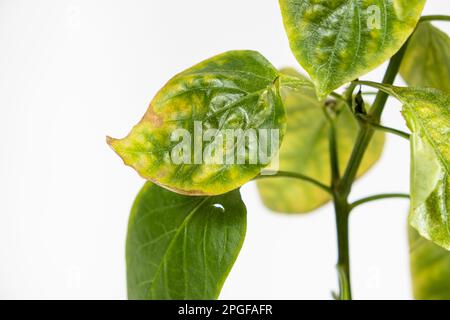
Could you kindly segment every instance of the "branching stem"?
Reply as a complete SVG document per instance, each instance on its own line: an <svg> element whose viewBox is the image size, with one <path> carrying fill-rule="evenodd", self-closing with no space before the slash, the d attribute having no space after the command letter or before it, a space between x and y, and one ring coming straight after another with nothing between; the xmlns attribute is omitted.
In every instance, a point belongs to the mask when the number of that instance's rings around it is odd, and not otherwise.
<svg viewBox="0 0 450 320"><path fill-rule="evenodd" d="M371 141L375 131L374 125L379 126L382 113L388 98L388 94L382 90L383 88L377 86L378 92L373 105L370 111L371 124L360 120L360 129L349 161L346 169L342 177L338 179L334 178L332 182L333 200L335 209L338 244L338 259L337 268L339 276L340 291L338 297L342 300L348 300L352 299L350 270L349 243L349 217L352 207L348 202L348 198L355 180L363 158ZM399 70L401 62L405 53L408 42L408 40L395 56L391 58L383 80L383 84L393 84ZM348 97L349 101L352 101L352 93L357 84L363 83L355 80L351 85L349 92L352 92Z"/></svg>
<svg viewBox="0 0 450 320"><path fill-rule="evenodd" d="M350 205L350 210L352 210L358 206L359 206L366 203L383 199L394 198L405 198L409 199L409 194L397 193L393 193L391 194L382 194L370 196L356 201L351 204Z"/></svg>
<svg viewBox="0 0 450 320"><path fill-rule="evenodd" d="M410 134L394 128L383 126L381 125L368 122L368 124L372 126L373 128L377 130L382 131L389 133L394 134L408 140L410 139Z"/></svg>
<svg viewBox="0 0 450 320"><path fill-rule="evenodd" d="M310 183L325 191L330 194L332 194L332 191L330 187L313 178L310 177L302 174L291 172L282 171L278 171L276 174L272 175L260 175L256 177L255 178L255 179L276 178L289 178L302 180L306 182Z"/></svg>

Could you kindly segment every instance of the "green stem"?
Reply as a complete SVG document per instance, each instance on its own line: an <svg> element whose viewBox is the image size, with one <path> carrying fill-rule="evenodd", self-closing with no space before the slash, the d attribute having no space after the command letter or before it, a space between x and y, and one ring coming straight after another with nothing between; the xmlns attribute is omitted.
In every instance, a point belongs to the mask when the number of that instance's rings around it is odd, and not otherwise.
<svg viewBox="0 0 450 320"><path fill-rule="evenodd" d="M339 295L340 299L352 299L350 271L349 242L349 214L351 209L348 203L348 197L365 153L369 145L374 134L375 130L372 126L364 122L361 122L360 129L347 167L342 178L332 183L333 196L336 218L336 222L338 242L338 262L337 266L339 275L340 291ZM393 84L396 77L399 71L401 62L405 53L408 41L407 41L395 56L392 57L383 80L384 84ZM380 122L381 115L388 98L388 94L380 90L370 111L370 115L374 123L378 125ZM356 83L354 82L349 90L354 90Z"/></svg>
<svg viewBox="0 0 450 320"><path fill-rule="evenodd" d="M347 167L342 179L340 188L343 195L348 196L365 153L373 136L375 129L370 125L361 125L359 133ZM408 40L399 51L397 54L392 57L383 80L383 84L393 84L398 73L408 42ZM388 98L388 94L384 92L380 88L370 112L375 124L379 124L381 116ZM362 81L358 81L354 83L362 83Z"/></svg>
<svg viewBox="0 0 450 320"><path fill-rule="evenodd" d="M349 195L358 170L362 161L364 155L374 134L374 130L371 126L367 125L362 125L357 137L352 153L350 157L349 163L345 171L342 179L340 185L340 193L347 196Z"/></svg>
<svg viewBox="0 0 450 320"><path fill-rule="evenodd" d="M337 144L337 132L334 118L329 117L329 122L330 126L329 131L329 149L331 168L332 178L331 183L333 189L337 184L340 178L339 162Z"/></svg>
<svg viewBox="0 0 450 320"><path fill-rule="evenodd" d="M333 92L329 94L331 95L330 96L336 99L337 100L341 101L346 103L347 102L345 98L341 95L339 93Z"/></svg>
<svg viewBox="0 0 450 320"><path fill-rule="evenodd" d="M348 106L349 110L353 113L353 105L352 107L353 101L353 94L357 84L356 84L352 82L346 89L343 95L344 98L347 106Z"/></svg>
<svg viewBox="0 0 450 320"><path fill-rule="evenodd" d="M410 196L408 194L398 193L393 193L391 194L382 194L370 196L356 201L351 204L350 205L350 210L354 209L355 207L359 206L368 202L391 198L408 198L409 200Z"/></svg>
<svg viewBox="0 0 450 320"><path fill-rule="evenodd" d="M347 88L344 93L344 97L350 104L352 103L353 93L357 85L352 82Z"/></svg>
<svg viewBox="0 0 450 320"><path fill-rule="evenodd" d="M420 22L429 21L450 21L450 16L442 15L430 15L426 16L422 16L420 20Z"/></svg>
<svg viewBox="0 0 450 320"><path fill-rule="evenodd" d="M396 97L398 96L396 94L392 88L385 85L386 84L370 81L356 80L352 83L354 83L358 85L363 85L378 89L379 90L389 96L390 95ZM378 96L378 91L377 94Z"/></svg>
<svg viewBox="0 0 450 320"><path fill-rule="evenodd" d="M340 199L335 196L334 199L336 219L336 224L338 243L338 258L337 269L339 277L339 300L351 300L352 298L351 286L350 267L349 240L349 218L350 208L345 199Z"/></svg>
<svg viewBox="0 0 450 320"><path fill-rule="evenodd" d="M302 174L291 172L282 171L278 171L276 174L272 175L260 175L254 178L255 180L269 178L289 178L302 180L306 182L310 183L316 186L330 194L332 194L332 192L331 188L317 180L308 176Z"/></svg>
<svg viewBox="0 0 450 320"><path fill-rule="evenodd" d="M338 243L338 258L337 269L339 277L339 300L352 300L350 277L350 265L348 227L348 219L350 211L346 198L341 198L337 190L340 179L339 161L337 145L337 136L335 120L336 120L335 115L327 115L330 124L329 133L329 149L331 169L331 182L335 212Z"/></svg>
<svg viewBox="0 0 450 320"><path fill-rule="evenodd" d="M407 40L400 50L392 57L388 66L387 70L383 79L383 84L388 84L392 85L393 84L398 73L409 42L409 40ZM388 98L389 96L387 93L380 90L377 95L372 108L371 109L371 115L379 122L380 119Z"/></svg>
<svg viewBox="0 0 450 320"><path fill-rule="evenodd" d="M394 134L408 140L410 139L410 134L397 129L380 125L368 122L368 124L372 126L374 129Z"/></svg>
<svg viewBox="0 0 450 320"><path fill-rule="evenodd" d="M326 111L327 118L330 126L329 131L329 149L331 169L331 186L333 194L333 199L335 212L338 246L338 258L337 269L339 277L339 300L352 300L350 277L350 266L348 228L348 217L350 212L346 197L341 198L337 189L340 179L339 158L337 144L336 115Z"/></svg>
<svg viewBox="0 0 450 320"><path fill-rule="evenodd" d="M362 92L363 95L377 95L378 93L379 92L371 91L369 92Z"/></svg>

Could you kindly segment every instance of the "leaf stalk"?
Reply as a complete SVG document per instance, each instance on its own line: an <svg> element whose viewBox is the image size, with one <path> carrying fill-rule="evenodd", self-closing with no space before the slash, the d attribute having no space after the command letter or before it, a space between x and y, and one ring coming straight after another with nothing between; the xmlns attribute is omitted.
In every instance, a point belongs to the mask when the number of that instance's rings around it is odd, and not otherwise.
<svg viewBox="0 0 450 320"><path fill-rule="evenodd" d="M410 195L409 194L397 193L391 193L389 194L382 194L370 196L356 201L351 204L350 205L350 210L352 210L357 207L361 205L369 202L392 198L404 198L409 199Z"/></svg>
<svg viewBox="0 0 450 320"><path fill-rule="evenodd" d="M420 20L420 22L431 21L450 21L450 16L444 15L429 15L425 16L422 16Z"/></svg>
<svg viewBox="0 0 450 320"><path fill-rule="evenodd" d="M282 171L278 171L276 174L272 175L260 175L254 178L255 180L259 179L272 178L287 178L298 179L312 184L325 191L330 194L332 194L332 191L330 187L311 177L302 174L291 172Z"/></svg>

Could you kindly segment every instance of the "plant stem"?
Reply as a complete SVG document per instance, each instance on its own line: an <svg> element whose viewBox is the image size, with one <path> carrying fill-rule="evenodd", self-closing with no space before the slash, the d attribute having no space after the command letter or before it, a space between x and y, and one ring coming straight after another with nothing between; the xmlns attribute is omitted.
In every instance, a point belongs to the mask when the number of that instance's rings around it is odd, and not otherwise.
<svg viewBox="0 0 450 320"><path fill-rule="evenodd" d="M408 140L410 139L410 134L397 129L380 125L368 122L368 124L372 126L374 129L394 134Z"/></svg>
<svg viewBox="0 0 450 320"><path fill-rule="evenodd" d="M347 101L343 96L335 92L333 92L329 95L339 101L346 103Z"/></svg>
<svg viewBox="0 0 450 320"><path fill-rule="evenodd" d="M360 129L352 154L349 161L349 164L343 176L341 183L341 193L347 197L349 194L364 155L373 136L375 130L371 125L363 124ZM383 80L383 84L393 84L400 67L408 42L408 40L399 51L397 54L392 57ZM378 125L380 121L381 115L389 95L381 90L379 90L374 103L370 111L370 115L372 116L373 122Z"/></svg>
<svg viewBox="0 0 450 320"><path fill-rule="evenodd" d="M347 88L344 93L344 97L347 101L348 103L352 104L353 93L357 85L356 84L352 82Z"/></svg>
<svg viewBox="0 0 450 320"><path fill-rule="evenodd" d="M422 16L420 20L420 22L429 21L450 21L450 16L442 15L428 15L426 16Z"/></svg>
<svg viewBox="0 0 450 320"><path fill-rule="evenodd" d="M383 84L388 84L392 85L393 84L398 73L409 42L409 38L402 47L391 59L384 77L383 80ZM371 109L371 115L375 117L375 119L379 122L380 119L388 98L389 96L388 94L380 90L377 95L372 108Z"/></svg>
<svg viewBox="0 0 450 320"><path fill-rule="evenodd" d="M342 178L332 181L333 198L335 208L338 245L338 261L337 266L339 277L340 288L339 299L352 299L350 271L349 242L349 215L351 208L348 202L348 197L365 153L370 143L375 131L373 127L365 122L360 122L360 129L347 167ZM395 56L391 58L383 80L383 84L393 84L396 77L399 71L401 62L405 53L408 42L408 40ZM388 95L380 89L369 114L374 124L379 125L383 110L388 98ZM351 90L355 88L356 83L352 83Z"/></svg>
<svg viewBox="0 0 450 320"><path fill-rule="evenodd" d="M346 199L342 199L335 196L334 199L336 222L338 245L338 260L337 267L339 278L339 300L351 300L352 298L351 286L350 267L349 242L349 217L350 209Z"/></svg>
<svg viewBox="0 0 450 320"><path fill-rule="evenodd" d="M333 189L338 182L340 178L339 159L338 155L337 140L337 133L336 129L335 118L330 116L328 116L329 124L330 125L329 132L329 149L331 168L332 177L331 180L331 185Z"/></svg>
<svg viewBox="0 0 450 320"><path fill-rule="evenodd" d="M397 193L393 193L391 194L382 194L370 196L356 201L351 204L350 205L350 210L354 209L355 208L360 205L373 201L382 200L380 199L397 198L405 198L409 199L410 198L409 194Z"/></svg>
<svg viewBox="0 0 450 320"><path fill-rule="evenodd" d="M310 177L302 174L291 172L282 171L278 171L276 174L272 175L260 175L254 178L255 180L259 179L272 178L290 178L302 180L306 182L308 182L320 188L330 194L332 194L332 191L330 187L313 178Z"/></svg>
<svg viewBox="0 0 450 320"><path fill-rule="evenodd" d="M355 80L354 83L356 84L368 86L380 90L389 96L390 95L396 97L397 97L396 93L388 86L383 83L380 83L371 81ZM377 94L378 96L378 91Z"/></svg>
<svg viewBox="0 0 450 320"><path fill-rule="evenodd" d="M378 93L379 92L371 91L369 92L362 92L363 95L377 95Z"/></svg>
<svg viewBox="0 0 450 320"><path fill-rule="evenodd" d="M339 159L337 146L336 115L326 113L329 123L329 150L331 169L331 186L332 188L337 230L338 246L338 258L337 269L339 277L339 300L352 300L350 277L349 249L348 226L349 207L346 198L341 198L337 189L340 180Z"/></svg>

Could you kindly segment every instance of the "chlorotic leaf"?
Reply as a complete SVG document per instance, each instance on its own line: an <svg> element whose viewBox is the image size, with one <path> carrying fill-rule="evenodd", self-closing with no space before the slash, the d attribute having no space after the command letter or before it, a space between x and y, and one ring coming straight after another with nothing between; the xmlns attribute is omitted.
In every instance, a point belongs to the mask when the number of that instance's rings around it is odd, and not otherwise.
<svg viewBox="0 0 450 320"><path fill-rule="evenodd" d="M216 299L230 270L236 259L243 243L246 230L246 209L237 190L218 196L195 197L176 194L147 181L137 197L133 206L129 222L126 249L128 295L130 299L178 299Z"/></svg>
<svg viewBox="0 0 450 320"><path fill-rule="evenodd" d="M409 42L407 50L404 57L400 71L403 78L410 86L421 87L432 87L450 93L450 37L445 33L441 31L428 22L424 22L419 24Z"/></svg>
<svg viewBox="0 0 450 320"><path fill-rule="evenodd" d="M420 236L412 227L409 228L410 248L410 263L414 297L419 300L450 300L450 252L449 252Z"/></svg>
<svg viewBox="0 0 450 320"><path fill-rule="evenodd" d="M142 120L135 126L126 138L119 140L108 138L108 143L122 158L126 164L134 168L142 177L177 193L191 195L213 195L222 194L239 187L259 174L277 152L285 130L285 115L279 92L279 76L277 70L259 53L251 51L230 51L207 60L175 76L155 96Z"/></svg>
<svg viewBox="0 0 450 320"><path fill-rule="evenodd" d="M330 163L328 145L329 123L325 115L324 104L318 101L315 94L314 87L298 87L295 91L287 86L281 89L288 120L287 129L279 156L279 166L282 171L294 172L306 175L314 178L325 184L330 184L331 178ZM303 213L311 211L317 208L331 200L330 195L326 192L309 183L294 179L284 178L258 179L257 184L262 199L265 205L272 210L285 213ZM343 171L350 157L351 152L358 133L358 125L349 109L345 105L339 104L340 111L336 124L339 159L341 170ZM374 138L363 160L358 175L362 175L378 161L382 152L384 144L384 133L377 133ZM300 78L306 79L293 70L285 70L281 72Z"/></svg>
<svg viewBox="0 0 450 320"><path fill-rule="evenodd" d="M390 86L391 93L404 103L402 113L412 133L411 138L411 152L412 156L411 173L411 203L410 224L417 229L422 236L449 250L450 250L450 96L442 91L430 88L401 88Z"/></svg>
<svg viewBox="0 0 450 320"><path fill-rule="evenodd" d="M315 84L318 96L321 100L326 97L330 92L370 71L378 66L397 52L413 31L419 19L426 0L290 0L289 0L279 0L284 23L292 51L299 62L312 78Z"/></svg>

